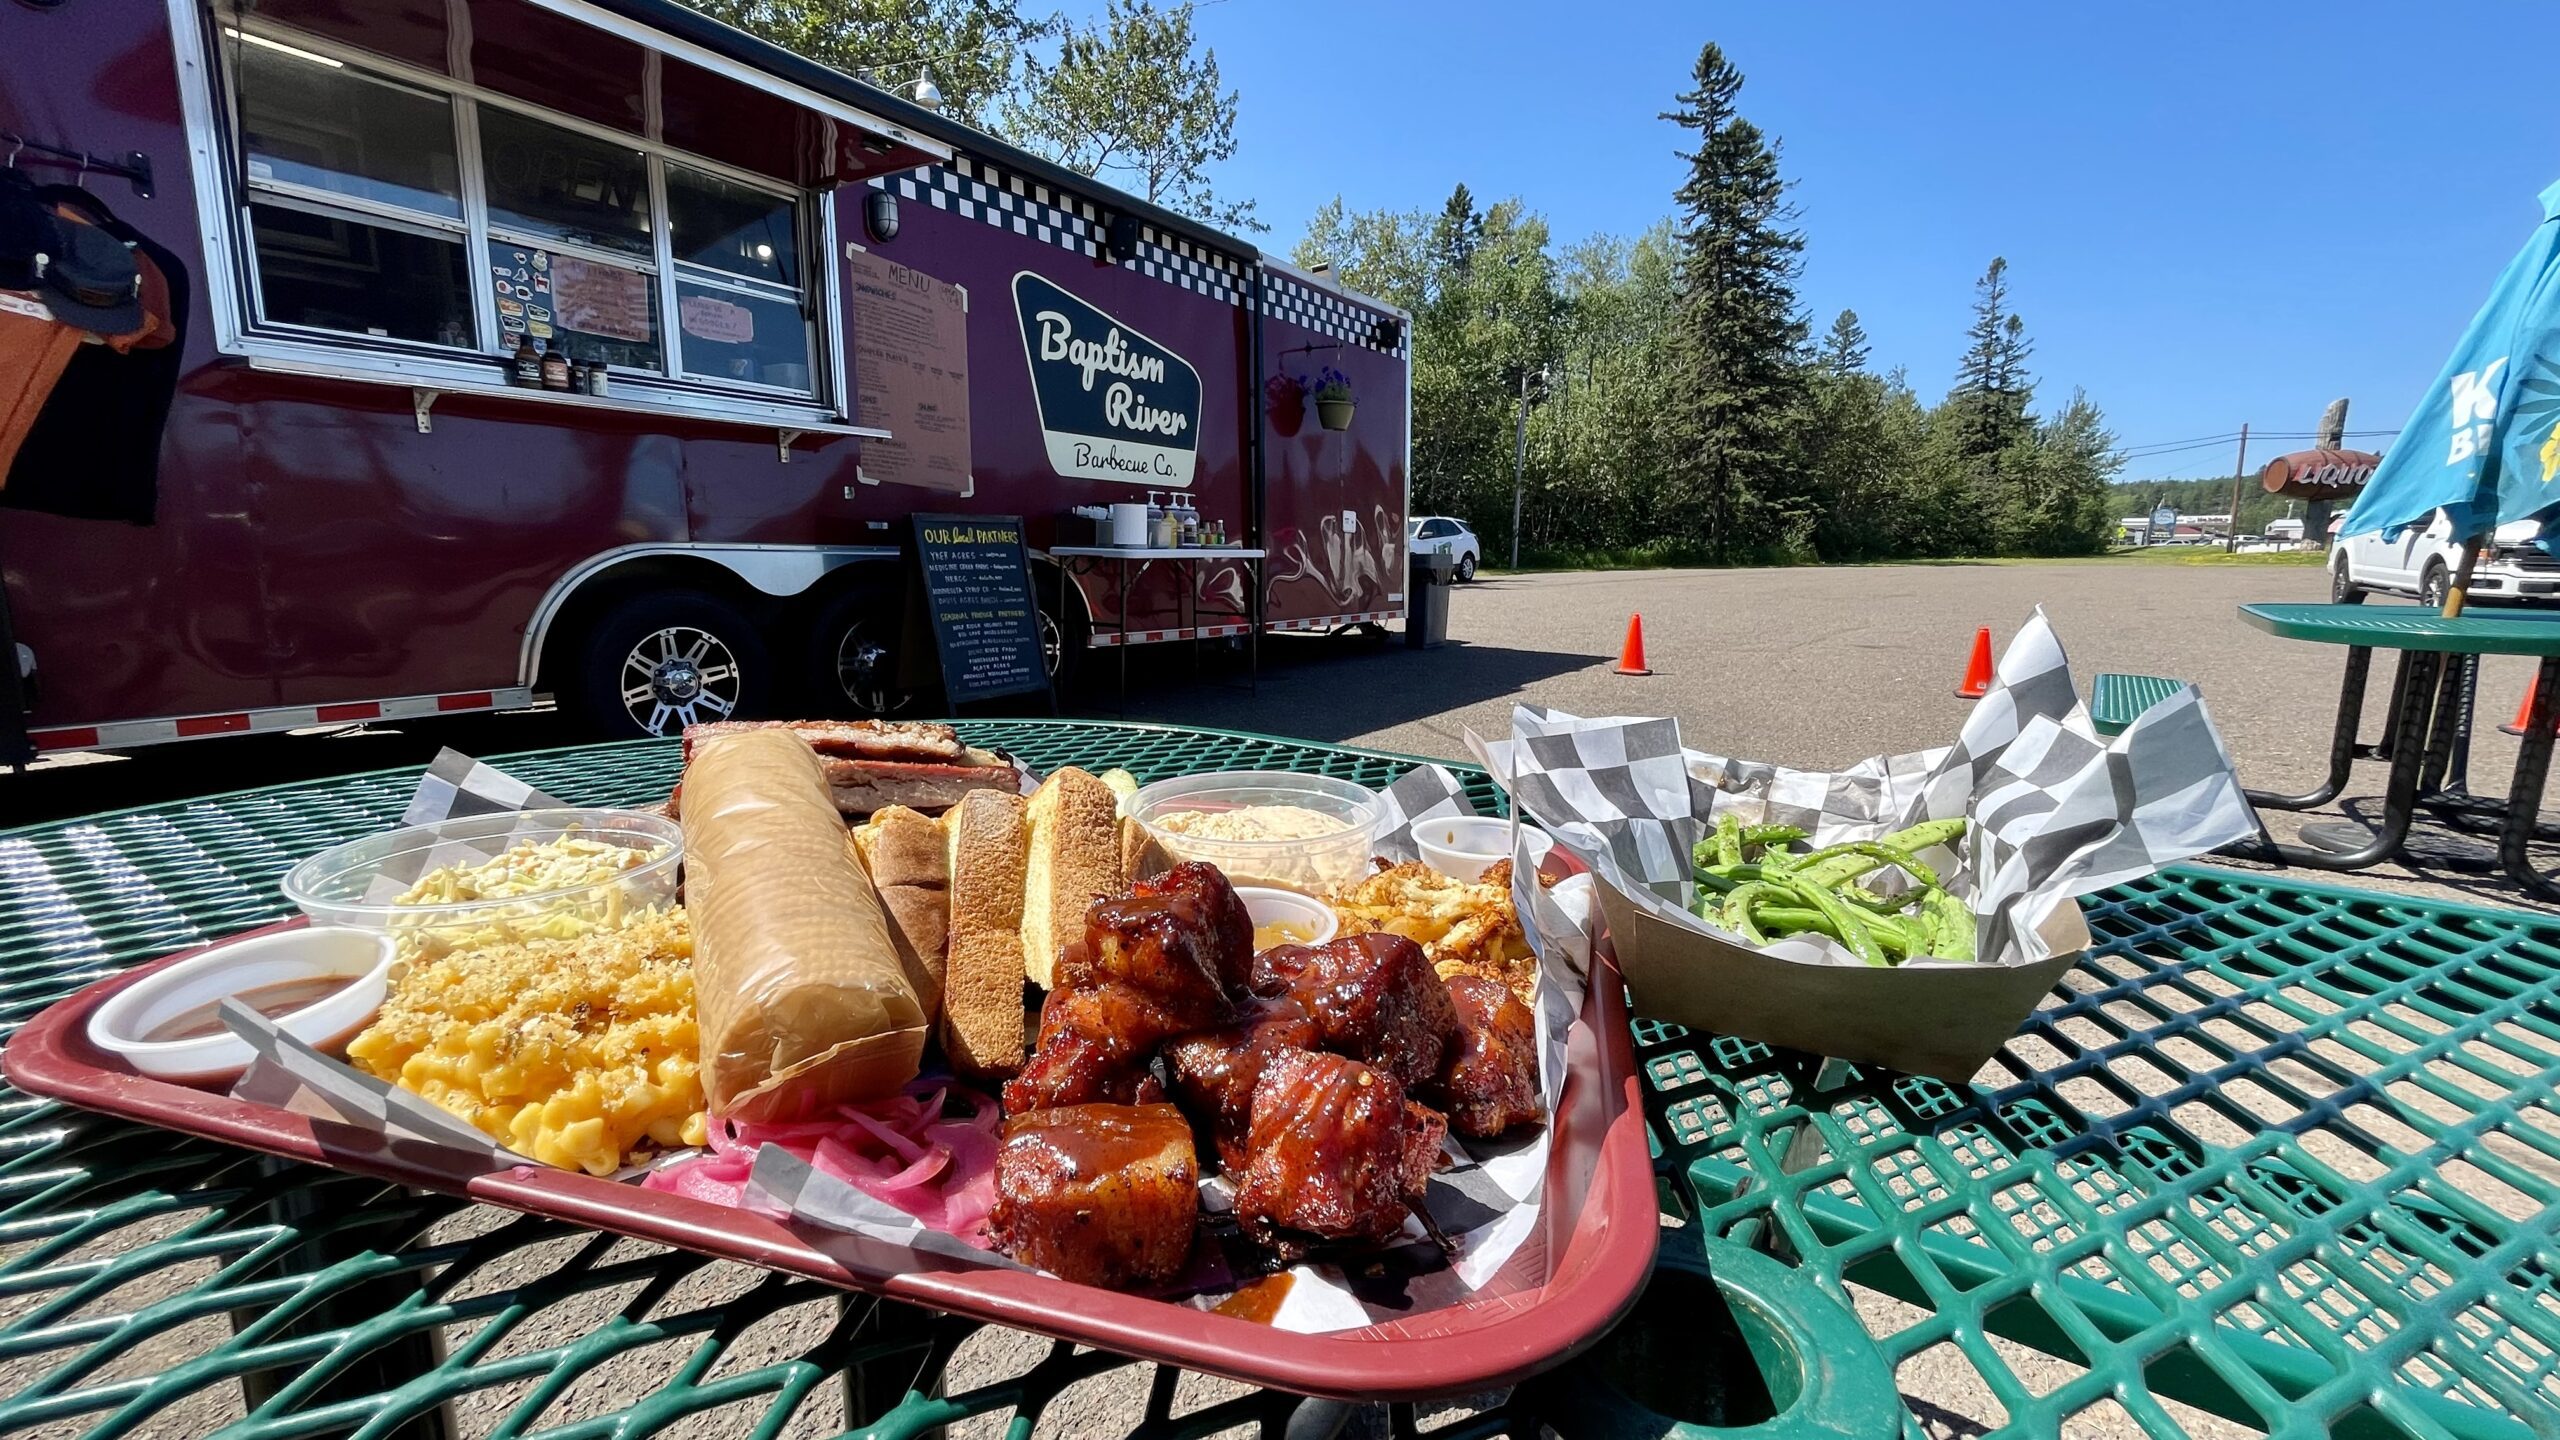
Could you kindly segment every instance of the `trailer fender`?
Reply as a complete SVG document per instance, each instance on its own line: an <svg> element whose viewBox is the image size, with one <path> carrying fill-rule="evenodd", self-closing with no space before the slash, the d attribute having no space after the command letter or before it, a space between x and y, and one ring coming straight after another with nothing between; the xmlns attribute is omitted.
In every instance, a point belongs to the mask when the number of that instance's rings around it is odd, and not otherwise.
<svg viewBox="0 0 2560 1440"><path fill-rule="evenodd" d="M536 687L546 658L545 649L563 617L573 612L581 596L671 561L714 567L750 590L779 600L803 595L834 571L858 563L897 559L900 551L890 546L829 546L661 542L622 546L588 557L557 579L534 609L525 630L520 656L520 683Z"/></svg>

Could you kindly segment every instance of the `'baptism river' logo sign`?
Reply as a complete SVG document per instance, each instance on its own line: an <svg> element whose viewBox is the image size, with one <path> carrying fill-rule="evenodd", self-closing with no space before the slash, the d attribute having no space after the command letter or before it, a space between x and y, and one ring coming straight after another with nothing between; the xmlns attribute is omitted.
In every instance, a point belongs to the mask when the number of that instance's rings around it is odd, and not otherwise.
<svg viewBox="0 0 2560 1440"><path fill-rule="evenodd" d="M1026 271L1014 276L1013 290L1048 457L1060 475L1159 488L1187 488L1193 478L1202 390L1198 372L1182 358L1044 278Z"/></svg>

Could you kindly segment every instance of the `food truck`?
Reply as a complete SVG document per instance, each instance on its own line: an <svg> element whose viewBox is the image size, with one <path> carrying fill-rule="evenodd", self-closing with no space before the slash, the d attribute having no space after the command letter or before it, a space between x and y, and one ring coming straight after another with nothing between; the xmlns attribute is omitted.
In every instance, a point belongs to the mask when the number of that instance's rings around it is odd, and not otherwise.
<svg viewBox="0 0 2560 1440"><path fill-rule="evenodd" d="M620 734L780 710L897 706L913 514L1021 516L1052 668L1096 646L1373 625L1405 609L1410 317L1255 248L664 0L55 0L0 8L0 180L125 238L168 344L79 346L12 457L0 495L0 563L21 684L0 715L46 751L523 706L546 694ZM1109 539L1106 506L1152 501L1267 557L1130 566L1062 564L1052 548ZM1320 406L1308 392L1326 370L1349 383ZM0 292L23 320L43 297Z"/></svg>

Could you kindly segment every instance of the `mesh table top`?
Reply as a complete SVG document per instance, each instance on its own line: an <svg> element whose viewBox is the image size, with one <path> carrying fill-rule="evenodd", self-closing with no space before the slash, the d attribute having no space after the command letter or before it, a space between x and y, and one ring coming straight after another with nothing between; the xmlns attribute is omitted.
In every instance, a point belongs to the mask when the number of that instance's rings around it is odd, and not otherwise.
<svg viewBox="0 0 2560 1440"><path fill-rule="evenodd" d="M2450 619L2423 607L2312 603L2264 603L2239 606L2244 621L2279 637L2340 645L2464 654L2560 656L2560 613L2529 610L2472 610Z"/></svg>
<svg viewBox="0 0 2560 1440"><path fill-rule="evenodd" d="M1822 1435L1819 1387L1921 1395L1951 1375L1992 1396L2010 1434L2085 1434L2111 1412L2129 1432L2174 1435L2201 1410L2280 1434L2520 1437L2560 1433L2560 926L2524 916L2187 868L2096 897L2085 907L2099 944L1972 1087L1851 1070L1742 1041L1638 1022L1665 1212L1663 1277L1755 1236L1777 1244L1807 1315L1857 1299L1856 1326L1790 1413ZM1015 1433L1194 1435L1287 1422L1295 1400L945 1319L749 1269L245 1153L0 1092L0 1434L914 1435L981 1415ZM300 856L394 822L417 779L414 769L240 793L0 834L0 1024L12 1025L98 975L284 915L276 880ZM1144 780L1214 768L1298 769L1383 785L1411 760L1267 737L1086 722L980 722L963 728L1035 765L1125 766ZM1648 1303L1594 1354L1435 1435L1621 1431L1627 1367L1740 1364L1741 1346L1695 1311ZM518 776L575 804L659 800L678 768L672 742L492 757ZM1500 799L1481 772L1455 765L1484 809ZM943 1397L944 1371L982 1377Z"/></svg>

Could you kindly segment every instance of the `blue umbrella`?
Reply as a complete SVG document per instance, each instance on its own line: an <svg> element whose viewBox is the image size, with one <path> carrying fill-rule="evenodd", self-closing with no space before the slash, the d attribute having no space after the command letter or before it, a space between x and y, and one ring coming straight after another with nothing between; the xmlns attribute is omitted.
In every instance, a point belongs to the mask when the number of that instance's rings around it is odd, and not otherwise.
<svg viewBox="0 0 2560 1440"><path fill-rule="evenodd" d="M2439 507L2448 512L2454 534L2467 537L2462 577L2466 582L2477 546L2496 525L2541 517L2560 507L2560 182L2540 195L2545 216L2522 251L2505 270L2341 527L2340 537L2427 523ZM2446 604L2446 614L2459 614L2463 597L2458 586Z"/></svg>

